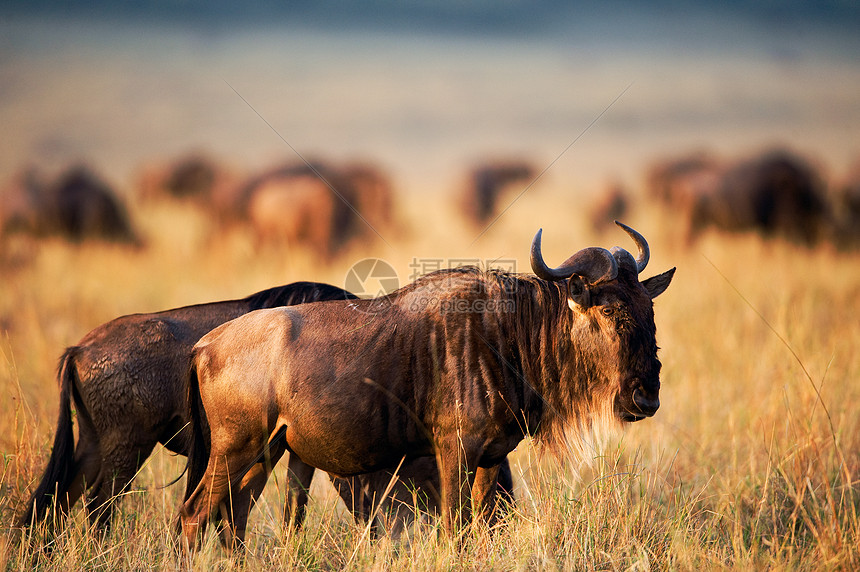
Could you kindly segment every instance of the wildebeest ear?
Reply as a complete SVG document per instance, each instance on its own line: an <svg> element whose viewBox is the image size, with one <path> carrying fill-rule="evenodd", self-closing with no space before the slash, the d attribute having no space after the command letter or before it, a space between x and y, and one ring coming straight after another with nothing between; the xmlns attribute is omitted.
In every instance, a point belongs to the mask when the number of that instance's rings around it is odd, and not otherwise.
<svg viewBox="0 0 860 572"><path fill-rule="evenodd" d="M676 269L675 267L663 273L644 280L642 283L652 299L663 293L668 287L672 279Z"/></svg>
<svg viewBox="0 0 860 572"><path fill-rule="evenodd" d="M567 280L568 292L568 296L569 304L575 305L581 309L587 309L591 304L590 291L586 282L585 279L578 275L573 275Z"/></svg>

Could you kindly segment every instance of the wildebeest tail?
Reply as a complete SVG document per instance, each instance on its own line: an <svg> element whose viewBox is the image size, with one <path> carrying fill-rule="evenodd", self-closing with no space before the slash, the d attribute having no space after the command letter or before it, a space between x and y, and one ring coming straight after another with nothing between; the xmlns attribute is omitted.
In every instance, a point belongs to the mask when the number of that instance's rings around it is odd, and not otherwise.
<svg viewBox="0 0 860 572"><path fill-rule="evenodd" d="M45 516L55 497L60 498L68 492L74 477L74 437L71 404L73 385L76 381L76 373L74 360L78 350L78 347L68 347L61 358L58 367L58 381L60 388L59 413L52 451L44 474L39 484L28 502L27 510L18 523L23 527L35 521L41 521Z"/></svg>
<svg viewBox="0 0 860 572"><path fill-rule="evenodd" d="M188 500L204 476L208 462L210 442L208 433L209 429L199 392L199 383L196 362L196 351L193 351L188 378L188 416L191 424L190 439L186 469L187 476L184 500Z"/></svg>

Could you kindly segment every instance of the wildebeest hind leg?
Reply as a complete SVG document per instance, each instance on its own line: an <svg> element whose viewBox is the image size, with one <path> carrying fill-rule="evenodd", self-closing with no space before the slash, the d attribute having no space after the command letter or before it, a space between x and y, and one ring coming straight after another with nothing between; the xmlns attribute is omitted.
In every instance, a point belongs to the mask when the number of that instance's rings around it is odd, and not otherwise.
<svg viewBox="0 0 860 572"><path fill-rule="evenodd" d="M73 475L67 491L58 490L58 508L61 514L67 514L83 494L86 488L92 486L99 474L101 467L101 456L97 441L81 428L79 441L76 446L74 456Z"/></svg>
<svg viewBox="0 0 860 572"><path fill-rule="evenodd" d="M93 488L95 493L88 502L89 517L91 522L99 529L103 529L109 526L115 503L129 490L129 486L144 462L151 454L154 444L147 444L136 447L124 443L112 451L106 452L103 457L101 471L97 489Z"/></svg>
<svg viewBox="0 0 860 572"><path fill-rule="evenodd" d="M365 494L361 481L359 477L354 476L349 478L331 477L332 484L357 523L366 524L372 512L372 503L369 495ZM374 533L375 529L370 531Z"/></svg>
<svg viewBox="0 0 860 572"><path fill-rule="evenodd" d="M180 510L180 527L189 549L195 549L198 536L204 532L208 522L219 509L230 494L234 493L231 481L240 483L249 469L255 465L262 446L256 447L251 443L241 440L226 452L219 452L217 446L213 445L204 475L194 490L188 495ZM235 493L240 493L241 484L237 484Z"/></svg>
<svg viewBox="0 0 860 572"><path fill-rule="evenodd" d="M223 545L231 549L243 545L250 511L262 493L271 472L286 450L282 443L271 447L267 458L253 465L245 475L237 488L231 491L229 512L225 511L223 524L220 533L221 541Z"/></svg>

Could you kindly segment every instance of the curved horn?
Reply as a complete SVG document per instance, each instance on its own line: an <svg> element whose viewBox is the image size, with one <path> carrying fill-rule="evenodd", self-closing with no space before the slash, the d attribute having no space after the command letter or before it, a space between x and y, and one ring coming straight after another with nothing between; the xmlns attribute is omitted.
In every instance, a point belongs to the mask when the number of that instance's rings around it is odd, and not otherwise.
<svg viewBox="0 0 860 572"><path fill-rule="evenodd" d="M641 273L644 270L648 263L650 258L650 250L647 242L642 235L630 227L616 220L615 223L631 236L639 249L639 254L635 261L636 265L637 273Z"/></svg>
<svg viewBox="0 0 860 572"><path fill-rule="evenodd" d="M619 266L624 268L635 275L638 274L637 262L631 254L623 248L618 246L614 246L609 250L615 258Z"/></svg>
<svg viewBox="0 0 860 572"><path fill-rule="evenodd" d="M596 247L590 247L581 250L569 258L560 266L554 269L548 267L544 261L541 252L541 241L542 229L540 229L535 236L532 244L530 257L532 269L537 276L545 280L554 281L566 279L575 274L583 277L590 285L613 279L617 276L618 268L617 261L607 249Z"/></svg>

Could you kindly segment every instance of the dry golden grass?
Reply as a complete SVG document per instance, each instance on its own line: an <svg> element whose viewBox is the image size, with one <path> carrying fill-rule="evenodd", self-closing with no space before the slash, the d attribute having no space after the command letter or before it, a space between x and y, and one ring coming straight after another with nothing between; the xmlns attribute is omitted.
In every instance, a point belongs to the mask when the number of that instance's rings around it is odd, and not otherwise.
<svg viewBox="0 0 860 572"><path fill-rule="evenodd" d="M648 237L654 254L647 274L678 266L675 282L655 303L663 369L662 407L656 417L628 427L624 434L590 453L587 461L541 459L526 441L512 455L518 502L511 514L492 530L470 529L458 545L428 526L417 530L409 542L373 541L349 518L324 478L315 482L308 523L302 531L286 539L280 524L284 474L280 467L252 517L246 557L227 555L211 534L190 563L194 569L538 569L629 570L737 568L742 569L856 569L860 564L860 419L855 410L860 397L860 255L812 251L750 237L709 236L692 247L679 245L675 228L682 226L668 214L641 209L630 223ZM182 460L159 451L142 470L135 487L120 503L114 526L103 540L92 533L80 508L48 552L30 554L11 529L14 515L43 469L52 441L58 401L53 369L62 350L99 324L118 315L245 295L259 289L296 280L319 280L341 285L351 263L375 255L392 263L405 283L413 258L516 259L520 270L527 270L527 247L538 225L543 227L546 260L553 262L588 244L631 246L620 230L600 237L589 232L573 201L544 192L527 194L479 240L446 206L410 198L404 208L405 229L380 241L352 247L330 265L320 266L301 250L259 247L244 233L215 234L204 217L190 208L162 205L140 211L140 222L150 237L148 248L137 251L98 245L71 246L58 242L16 245L13 258L31 260L3 266L0 282L0 448L2 452L0 566L6 569L176 569L183 565L171 527L182 487L158 488L181 472ZM37 527L28 538L35 547L47 543L45 530Z"/></svg>

